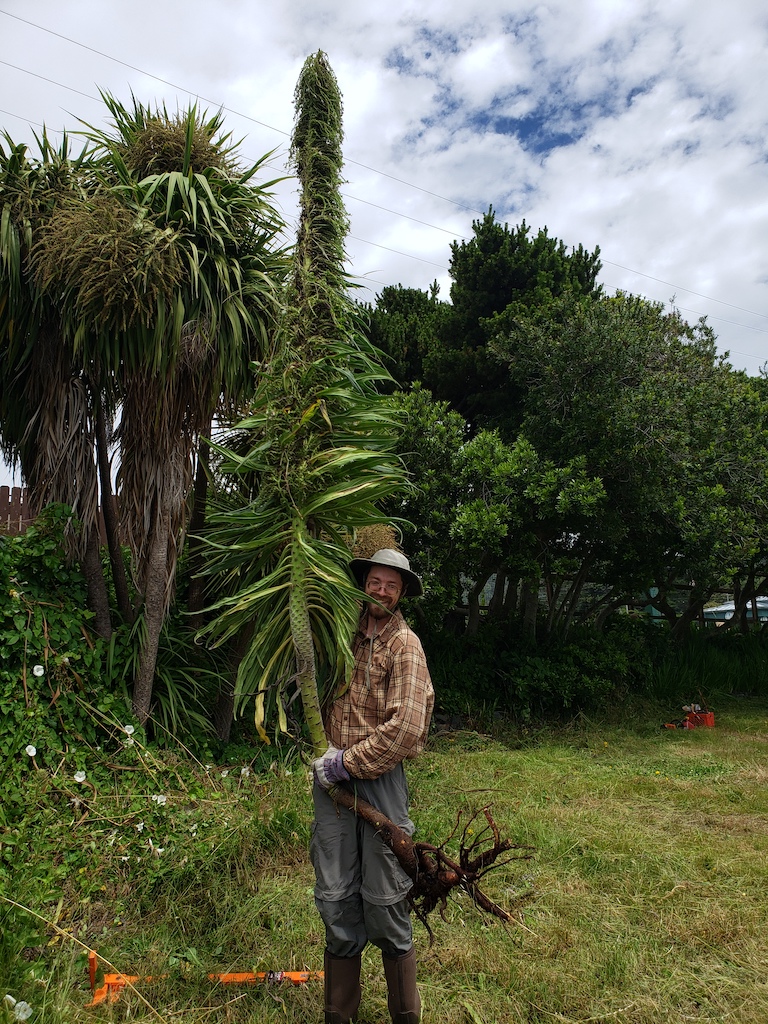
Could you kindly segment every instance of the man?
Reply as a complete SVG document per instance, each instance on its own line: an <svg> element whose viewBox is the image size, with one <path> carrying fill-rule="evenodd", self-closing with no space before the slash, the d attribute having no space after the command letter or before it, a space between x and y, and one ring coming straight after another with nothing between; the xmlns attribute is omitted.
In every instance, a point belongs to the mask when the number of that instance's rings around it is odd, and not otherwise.
<svg viewBox="0 0 768 1024"><path fill-rule="evenodd" d="M330 703L324 727L331 746L314 764L315 817L310 852L316 875L315 900L326 928L325 973L325 1024L344 1024L355 1020L361 997L360 980L361 954L368 941L380 948L388 990L388 1007L394 1024L419 1024L420 1007L410 913L406 897L412 882L372 826L348 810L336 805L326 790L341 781L411 835L415 828L408 815L408 791L402 759L418 755L425 746L435 697L421 644L397 608L401 598L421 596L423 586L404 555L392 549L381 549L369 559L353 559L349 569L367 596L353 643L354 669L351 684Z"/></svg>

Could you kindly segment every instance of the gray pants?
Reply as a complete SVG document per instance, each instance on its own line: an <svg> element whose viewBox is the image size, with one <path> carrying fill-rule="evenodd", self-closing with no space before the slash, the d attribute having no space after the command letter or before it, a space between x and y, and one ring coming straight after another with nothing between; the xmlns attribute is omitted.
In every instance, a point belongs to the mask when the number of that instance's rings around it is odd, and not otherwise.
<svg viewBox="0 0 768 1024"><path fill-rule="evenodd" d="M325 791L316 784L313 791L315 818L313 822L310 854L316 877L315 902L326 927L326 949L334 957L351 957L360 953L368 942L378 946L386 956L393 958L405 954L412 947L412 927L406 896L413 883L372 826L350 811L335 804ZM374 780L351 780L357 795L372 804L410 835L415 829L408 815L408 789L402 764L395 769Z"/></svg>

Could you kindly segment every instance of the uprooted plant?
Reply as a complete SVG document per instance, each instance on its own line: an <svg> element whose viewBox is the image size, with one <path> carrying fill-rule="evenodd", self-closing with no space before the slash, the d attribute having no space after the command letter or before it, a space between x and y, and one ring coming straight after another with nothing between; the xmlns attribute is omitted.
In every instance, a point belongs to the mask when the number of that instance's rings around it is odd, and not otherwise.
<svg viewBox="0 0 768 1024"><path fill-rule="evenodd" d="M514 844L510 839L502 839L489 805L470 816L462 831L458 860L452 859L445 851L445 846L458 830L462 816L460 812L453 832L439 847L426 842L417 842L369 803L359 798L344 786L338 785L330 793L337 802L357 814L376 828L382 840L392 851L413 882L408 898L411 908L427 930L431 943L433 936L427 916L437 908L444 917L448 896L456 889L464 890L479 908L505 922L512 921L512 913L491 900L480 888L479 881L490 871L514 860L531 859L532 847ZM471 827L482 813L486 824L476 835ZM512 854L501 862L500 857L508 853Z"/></svg>
<svg viewBox="0 0 768 1024"><path fill-rule="evenodd" d="M306 60L296 90L296 118L291 151L301 185L301 216L289 292L270 357L260 366L256 396L233 444L214 447L227 481L226 503L211 519L209 572L236 581L236 589L216 605L217 617L206 629L216 643L247 636L251 638L239 667L236 694L238 710L253 699L257 729L266 741L265 723L273 714L284 731L287 726L288 689L298 691L315 758L323 755L328 745L323 726L318 668L327 694L352 670L351 642L364 596L348 574L349 549L345 541L363 527L383 523L380 501L407 486L402 466L392 450L397 426L390 404L377 391L376 384L389 377L363 336L344 268L344 244L347 222L341 195L341 100L336 80L323 52ZM465 828L458 860L450 859L443 846L415 842L377 810L340 785L332 792L335 800L372 823L413 881L411 904L423 923L435 908L443 909L451 890L462 887L482 909L506 921L510 915L482 893L478 883L503 855L520 848L502 838L488 808L484 808L484 837L468 842L469 830Z"/></svg>

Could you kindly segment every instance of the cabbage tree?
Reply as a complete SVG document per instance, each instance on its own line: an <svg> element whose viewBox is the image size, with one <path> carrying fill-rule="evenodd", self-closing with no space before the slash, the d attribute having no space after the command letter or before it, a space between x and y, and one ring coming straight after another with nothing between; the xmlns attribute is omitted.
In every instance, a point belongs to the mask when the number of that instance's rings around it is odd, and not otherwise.
<svg viewBox="0 0 768 1024"><path fill-rule="evenodd" d="M19 467L35 514L50 502L69 505L80 528L75 530L71 522L65 534L69 556L81 561L88 583L89 605L95 613L94 628L105 637L111 630L107 590L101 566L98 511L99 488L94 445L100 421L106 426L110 413L109 394L89 353L76 346L66 324L66 314L61 295L44 287L36 260L58 217L84 201L93 187L93 152L86 145L77 153L71 152L68 136L54 146L45 130L37 140L39 155L32 155L26 144L14 142L6 133L0 145L0 449L11 464Z"/></svg>
<svg viewBox="0 0 768 1024"><path fill-rule="evenodd" d="M184 541L198 441L218 410L242 407L253 387L249 364L267 351L277 310L284 264L279 241L282 222L270 200L270 183L255 184L263 161L243 171L237 164L219 114L209 118L194 106L176 115L135 102L130 109L105 94L112 128L87 132L93 154L91 187L79 201L62 206L50 223L36 255L37 274L44 293L59 296L65 332L74 349L99 368L99 380L112 386L120 406L118 491L122 533L131 548L138 608L142 613L140 651L133 689L134 712L142 723L150 713L154 673L160 632L174 592L176 565Z"/></svg>

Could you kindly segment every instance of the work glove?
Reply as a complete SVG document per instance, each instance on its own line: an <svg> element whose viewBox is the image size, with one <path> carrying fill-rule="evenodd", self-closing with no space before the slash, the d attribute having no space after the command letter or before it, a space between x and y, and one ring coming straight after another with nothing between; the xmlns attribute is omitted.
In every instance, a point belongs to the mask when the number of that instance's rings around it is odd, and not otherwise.
<svg viewBox="0 0 768 1024"><path fill-rule="evenodd" d="M349 780L350 776L343 763L343 751L330 745L323 756L313 761L313 776L321 788L328 790L332 785Z"/></svg>

